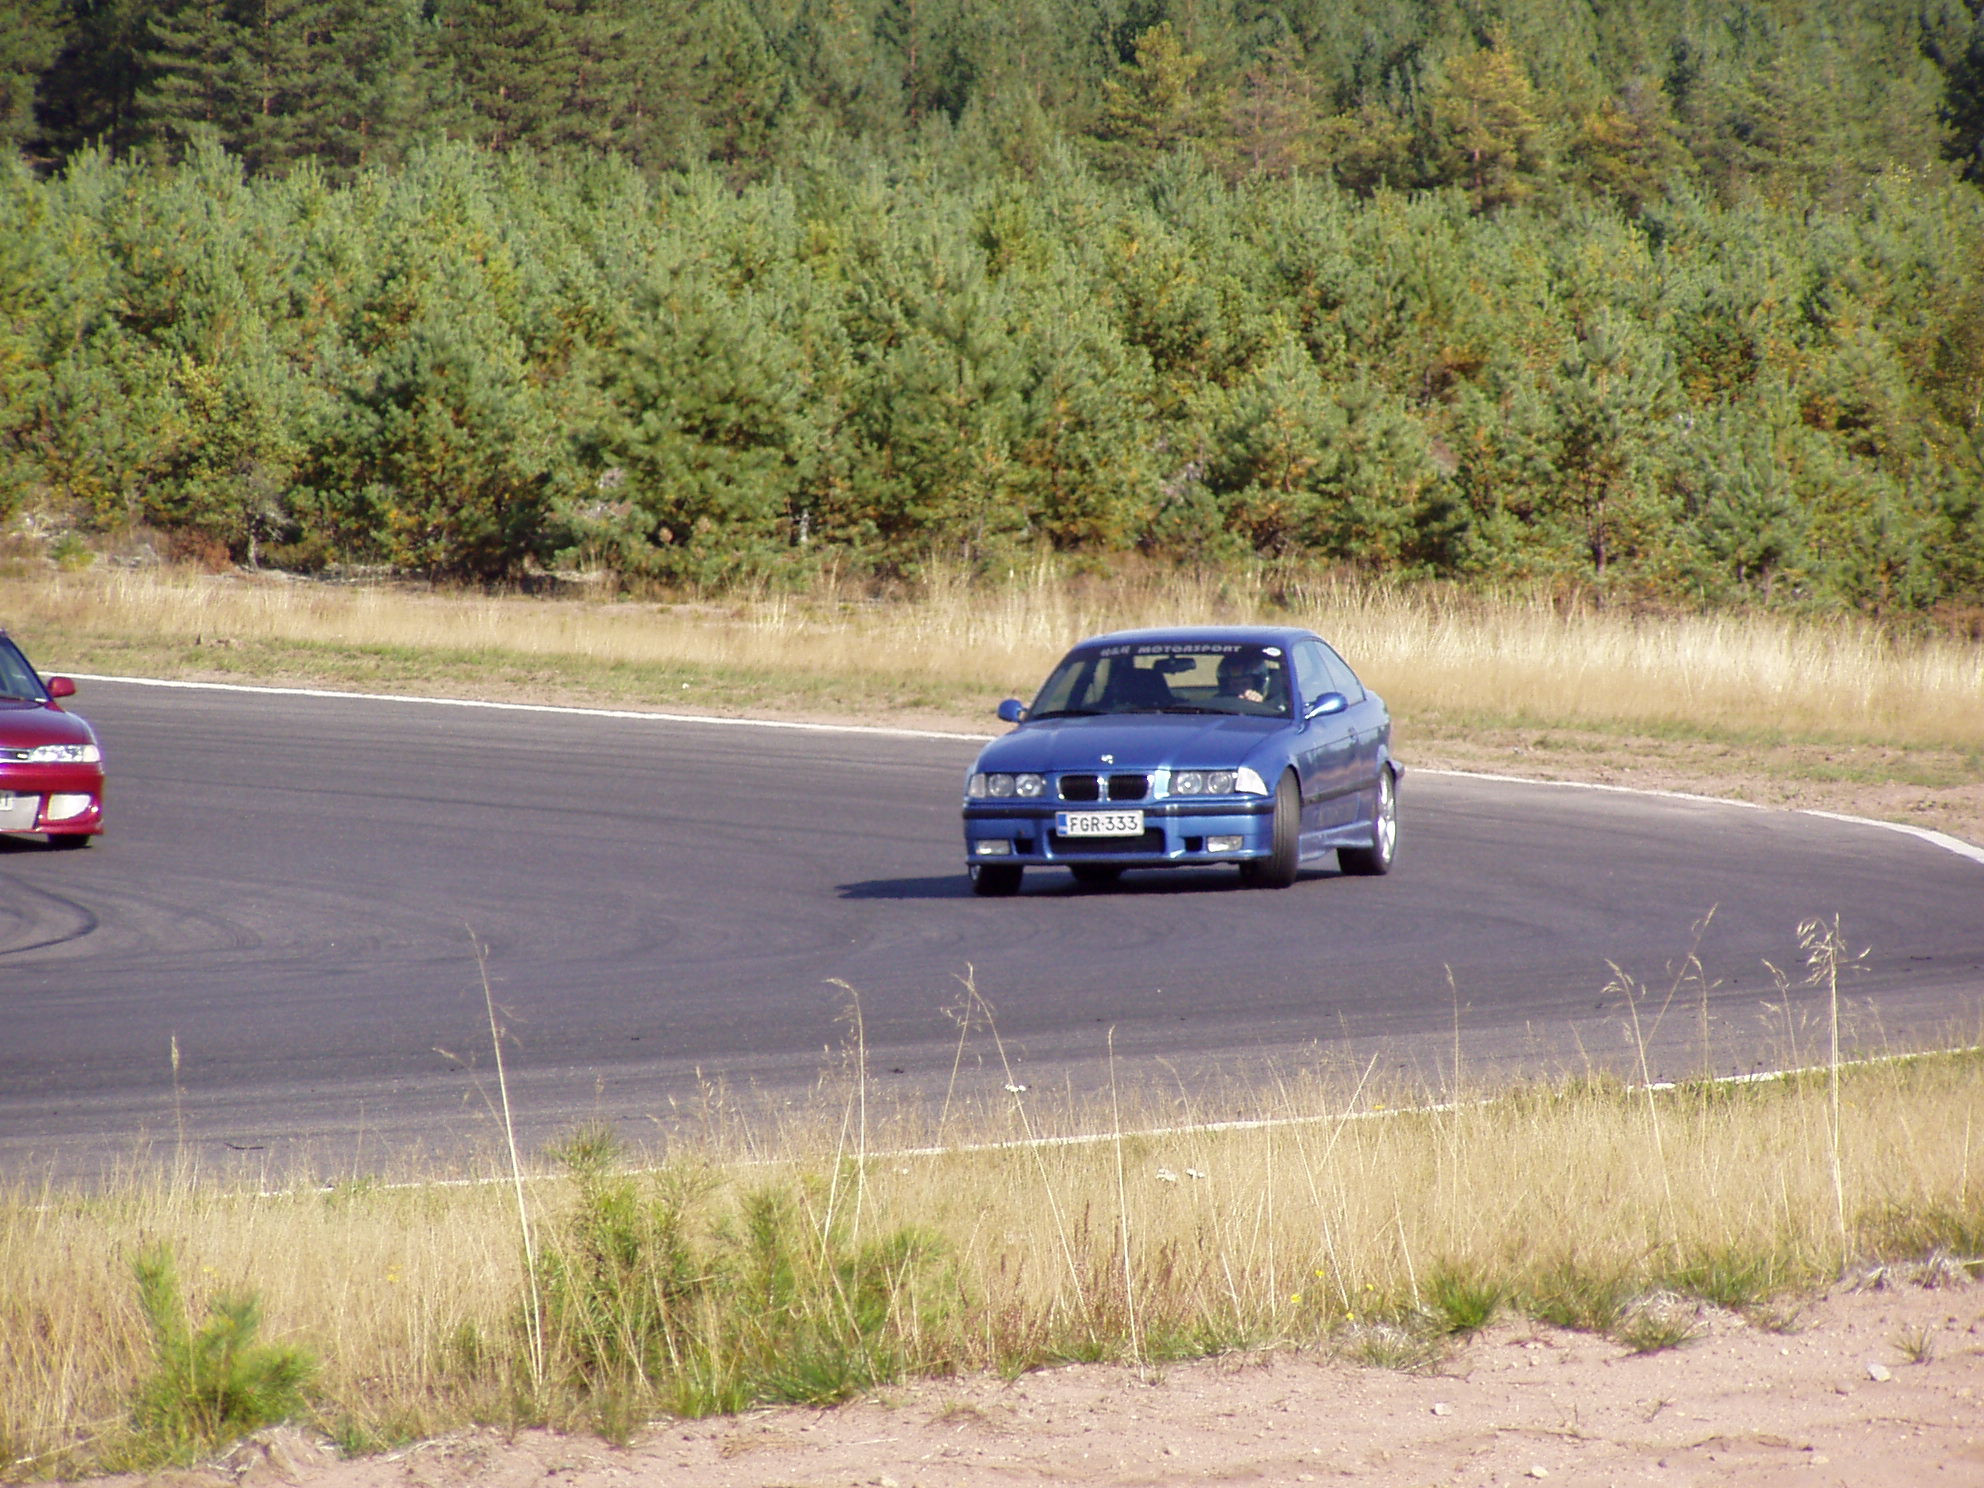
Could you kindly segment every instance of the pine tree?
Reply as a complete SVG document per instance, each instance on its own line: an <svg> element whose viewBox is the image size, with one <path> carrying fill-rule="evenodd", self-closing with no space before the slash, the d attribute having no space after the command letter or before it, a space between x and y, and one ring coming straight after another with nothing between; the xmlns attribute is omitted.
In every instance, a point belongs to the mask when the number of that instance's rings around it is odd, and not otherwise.
<svg viewBox="0 0 1984 1488"><path fill-rule="evenodd" d="M337 120L351 105L358 84L338 43L342 20L339 0L238 0L250 94L249 115L240 147L251 171L280 170L306 159L334 155Z"/></svg>
<svg viewBox="0 0 1984 1488"><path fill-rule="evenodd" d="M954 122L967 105L976 76L985 60L972 45L972 7L957 0L879 0L871 30L880 55L892 63L905 124L912 133L937 117Z"/></svg>
<svg viewBox="0 0 1984 1488"><path fill-rule="evenodd" d="M1118 175L1138 174L1160 158L1190 146L1204 134L1208 120L1207 106L1196 89L1205 58L1186 51L1168 20L1151 27L1136 37L1134 60L1120 65L1115 75L1104 79L1101 115L1094 132L1100 161Z"/></svg>
<svg viewBox="0 0 1984 1488"><path fill-rule="evenodd" d="M1975 184L1984 184L1984 10L1978 10L1967 43L1945 63L1946 90L1942 116L1949 130L1946 152L1949 159L1957 163L1965 178Z"/></svg>
<svg viewBox="0 0 1984 1488"><path fill-rule="evenodd" d="M721 166L733 182L757 179L769 169L776 155L779 124L788 104L789 78L757 14L742 0L691 0L690 13L696 28L691 43L695 65L687 79L701 138L701 158Z"/></svg>
<svg viewBox="0 0 1984 1488"><path fill-rule="evenodd" d="M1628 323L1610 317L1583 336L1554 372L1546 393L1551 414L1549 457L1553 472L1548 512L1566 536L1580 545L1592 575L1603 588L1614 567L1642 552L1662 520L1654 480L1657 430L1670 394L1672 372L1663 348Z"/></svg>
<svg viewBox="0 0 1984 1488"><path fill-rule="evenodd" d="M1229 175L1285 176L1312 170L1321 158L1317 134L1320 97L1314 79L1306 70L1300 42L1290 36L1265 53L1245 72L1224 111L1221 151Z"/></svg>
<svg viewBox="0 0 1984 1488"><path fill-rule="evenodd" d="M1381 189L1400 189L1413 183L1421 169L1415 155L1415 133L1410 123L1384 104L1367 103L1323 121L1318 128L1318 147L1321 158L1329 167L1335 180L1347 189L1366 195Z"/></svg>
<svg viewBox="0 0 1984 1488"><path fill-rule="evenodd" d="M1492 211L1529 197L1535 190L1546 168L1537 94L1518 59L1504 47L1486 47L1451 60L1446 76L1430 95L1426 172L1428 184L1461 186L1478 211Z"/></svg>
<svg viewBox="0 0 1984 1488"><path fill-rule="evenodd" d="M316 140L314 158L335 175L343 176L365 166L397 163L419 142L438 138L460 102L442 62L442 32L421 7L370 0L341 0L332 17L323 75L304 91L306 132Z"/></svg>
<svg viewBox="0 0 1984 1488"><path fill-rule="evenodd" d="M702 582L751 573L788 537L806 467L800 390L792 375L794 351L749 297L734 301L706 282L691 278L666 287L627 330L611 393L614 412L604 436L613 482L585 511L579 535L623 572Z"/></svg>
<svg viewBox="0 0 1984 1488"><path fill-rule="evenodd" d="M445 23L449 36L448 54L469 115L470 136L498 152L550 143L580 72L575 20L566 0L449 0Z"/></svg>
<svg viewBox="0 0 1984 1488"><path fill-rule="evenodd" d="M253 119L255 84L246 29L232 16L227 0L159 0L149 15L142 63L145 79L136 99L137 135L141 142L156 145L177 157L197 140L237 151L246 139Z"/></svg>
<svg viewBox="0 0 1984 1488"><path fill-rule="evenodd" d="M0 26L0 152L22 150L37 132L34 110L36 87L40 76L50 68L63 43L63 28L59 0L16 0L16 15L12 22Z"/></svg>
<svg viewBox="0 0 1984 1488"><path fill-rule="evenodd" d="M1158 471L1147 433L1152 390L1149 362L1125 345L1107 317L1067 272L1066 263L1056 263L1043 283L1028 291L1023 333L1026 363L1023 405L1015 446L1014 496L1049 542L1060 548L1091 552L1125 548L1140 532Z"/></svg>
<svg viewBox="0 0 1984 1488"><path fill-rule="evenodd" d="M60 47L36 86L37 151L61 161L86 148L99 147L120 155L135 143L137 123L137 100L145 75L144 54L151 41L145 24L155 0L93 0L87 4L66 4Z"/></svg>
<svg viewBox="0 0 1984 1488"><path fill-rule="evenodd" d="M1604 98L1579 121L1567 152L1569 173L1588 190L1616 202L1628 212L1636 212L1646 203L1660 196L1669 182L1686 166L1664 94L1650 85L1634 83L1618 98Z"/></svg>
<svg viewBox="0 0 1984 1488"><path fill-rule="evenodd" d="M403 335L373 358L361 377L347 387L302 471L299 515L311 514L348 549L433 576L491 581L511 576L552 547L549 517L557 498L556 429L527 374L517 346L480 309L443 300L428 305Z"/></svg>
<svg viewBox="0 0 1984 1488"><path fill-rule="evenodd" d="M26 165L17 157L0 157L0 211L10 230L0 236L0 524L4 524L42 483L36 426L49 389L48 344L61 320L52 293L59 280L58 235L49 198L36 188Z"/></svg>
<svg viewBox="0 0 1984 1488"><path fill-rule="evenodd" d="M652 7L637 0L584 0L571 6L568 22L572 39L572 72L564 106L550 132L550 139L561 147L595 153L617 150L634 155L640 152L637 123L642 70L656 63Z"/></svg>
<svg viewBox="0 0 1984 1488"><path fill-rule="evenodd" d="M1781 387L1762 409L1753 411L1726 404L1686 416L1676 440L1670 478L1680 499L1694 553L1695 579L1700 596L1714 602L1749 599L1769 605L1781 589L1810 586L1809 520L1789 456L1796 443L1796 408Z"/></svg>

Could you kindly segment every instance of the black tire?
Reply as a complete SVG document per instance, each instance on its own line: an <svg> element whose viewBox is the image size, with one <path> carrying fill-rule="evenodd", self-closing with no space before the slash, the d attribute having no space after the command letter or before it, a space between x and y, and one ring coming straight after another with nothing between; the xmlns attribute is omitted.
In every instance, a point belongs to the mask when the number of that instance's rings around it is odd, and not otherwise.
<svg viewBox="0 0 1984 1488"><path fill-rule="evenodd" d="M985 897L1007 897L1018 893L1022 882L1024 870L1022 866L996 863L974 863L969 867L973 893Z"/></svg>
<svg viewBox="0 0 1984 1488"><path fill-rule="evenodd" d="M1287 888L1295 882L1299 867L1300 791L1296 774L1291 770L1284 773L1277 787L1274 811L1270 854L1267 858L1245 861L1240 866L1241 881L1250 888Z"/></svg>
<svg viewBox="0 0 1984 1488"><path fill-rule="evenodd" d="M1398 826L1395 777L1391 767L1381 768L1373 819L1374 845L1368 848L1338 848L1339 866L1346 875L1381 876L1390 872L1396 856Z"/></svg>
<svg viewBox="0 0 1984 1488"><path fill-rule="evenodd" d="M88 848L94 839L90 834L48 834L46 840L50 850L70 851Z"/></svg>
<svg viewBox="0 0 1984 1488"><path fill-rule="evenodd" d="M1118 866L1095 864L1071 864L1070 870L1075 880L1081 884L1091 886L1105 886L1114 884L1119 880L1123 870Z"/></svg>

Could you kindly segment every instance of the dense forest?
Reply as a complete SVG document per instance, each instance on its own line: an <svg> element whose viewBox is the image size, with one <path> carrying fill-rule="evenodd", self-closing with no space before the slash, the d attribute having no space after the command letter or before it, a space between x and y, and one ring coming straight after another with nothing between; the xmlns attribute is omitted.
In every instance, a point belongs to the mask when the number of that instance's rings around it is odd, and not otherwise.
<svg viewBox="0 0 1984 1488"><path fill-rule="evenodd" d="M1607 599L1959 613L1984 603L1984 0L293 0L22 0L0 47L0 523L29 532L150 530L183 556L302 569L360 563L491 582L581 563L639 582L797 581L825 562L887 577L932 561L993 567L1042 550L1198 563L1271 555L1379 574L1546 584Z"/></svg>

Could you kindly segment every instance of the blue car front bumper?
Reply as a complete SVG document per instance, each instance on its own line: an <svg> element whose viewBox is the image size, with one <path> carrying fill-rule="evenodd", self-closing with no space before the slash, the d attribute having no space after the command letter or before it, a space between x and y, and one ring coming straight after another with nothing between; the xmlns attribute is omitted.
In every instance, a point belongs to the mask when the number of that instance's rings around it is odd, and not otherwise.
<svg viewBox="0 0 1984 1488"><path fill-rule="evenodd" d="M1122 867L1228 863L1267 856L1272 848L1274 802L1270 797L1240 801L1164 802L1139 805L1145 830L1138 836L1064 836L1055 829L1065 804L971 801L963 809L966 861L1031 866L1088 863Z"/></svg>

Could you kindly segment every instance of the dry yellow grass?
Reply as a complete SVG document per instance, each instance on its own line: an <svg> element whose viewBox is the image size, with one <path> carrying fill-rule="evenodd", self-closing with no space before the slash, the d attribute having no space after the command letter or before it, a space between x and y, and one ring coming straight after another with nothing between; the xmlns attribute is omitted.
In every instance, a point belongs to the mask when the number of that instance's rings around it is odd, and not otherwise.
<svg viewBox="0 0 1984 1488"><path fill-rule="evenodd" d="M841 706L909 685L926 704L980 707L984 697L1031 690L1072 639L1112 628L1190 622L1288 622L1310 625L1335 641L1400 715L1836 739L1975 750L1984 740L1984 647L1945 638L1900 639L1858 619L1801 620L1767 615L1645 616L1555 607L1542 601L1346 582L1264 570L1068 577L1045 565L991 584L940 574L905 598L873 600L852 586L825 584L811 594L731 593L688 604L530 598L140 570L0 577L0 616L70 666L115 644L175 671L215 665L344 676L337 653L391 655L409 679L474 692L483 663L540 664L547 687L589 695L603 670L689 668L805 682L784 690L791 707ZM214 646L300 648L308 651L216 659Z"/></svg>
<svg viewBox="0 0 1984 1488"><path fill-rule="evenodd" d="M1006 1140L1046 1127L1102 1130L1100 1142L916 1155L887 1151L891 1133L878 1127L866 1157L852 1146L851 1107L832 1097L748 1165L687 1149L669 1160L713 1175L693 1219L709 1235L747 1191L782 1182L802 1198L807 1234L825 1248L913 1223L941 1236L945 1260L937 1279L902 1277L898 1323L914 1358L953 1368L1014 1368L1060 1356L1157 1359L1220 1346L1316 1340L1401 1363L1438 1352L1443 1289L1458 1279L1530 1310L1608 1327L1636 1299L1673 1288L1762 1306L1776 1289L1830 1278L1853 1261L1984 1242L1984 1084L1971 1054L1897 1061L1846 1070L1837 1140L1824 1076L1645 1096L1602 1083L1525 1090L1457 1108L1383 1113L1355 1071L1290 1081L1260 1113L1271 1125L1107 1137L1115 1118L1133 1130L1149 1109L1006 1110L979 1117L971 1136ZM218 1292L252 1288L266 1300L269 1335L314 1350L325 1369L315 1396L321 1422L352 1444L373 1444L475 1419L592 1419L561 1375L534 1393L518 1330L526 1293L513 1197L506 1186L342 1189L270 1195L185 1173L165 1181L135 1179L89 1195L21 1191L0 1196L0 1440L17 1477L88 1462L124 1437L128 1402L149 1361L129 1268L142 1245L169 1242L195 1307ZM551 1176L527 1188L540 1244L556 1248L577 1200L571 1180Z"/></svg>

